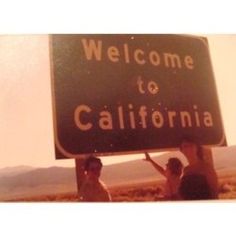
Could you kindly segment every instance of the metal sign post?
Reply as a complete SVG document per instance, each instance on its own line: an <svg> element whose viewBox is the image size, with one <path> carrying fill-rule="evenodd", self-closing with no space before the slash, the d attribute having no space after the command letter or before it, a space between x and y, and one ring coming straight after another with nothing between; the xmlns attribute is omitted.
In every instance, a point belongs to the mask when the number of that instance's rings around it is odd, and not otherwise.
<svg viewBox="0 0 236 236"><path fill-rule="evenodd" d="M84 174L83 163L84 165L84 159L75 159L75 165L77 184L77 188L78 192L79 192L81 185L82 184L85 177Z"/></svg>

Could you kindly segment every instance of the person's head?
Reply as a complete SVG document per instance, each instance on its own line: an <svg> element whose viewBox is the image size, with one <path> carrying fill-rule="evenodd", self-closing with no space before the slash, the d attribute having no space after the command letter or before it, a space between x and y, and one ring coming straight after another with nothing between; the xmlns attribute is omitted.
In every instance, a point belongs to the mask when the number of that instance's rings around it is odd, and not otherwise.
<svg viewBox="0 0 236 236"><path fill-rule="evenodd" d="M100 175L101 175L102 163L100 159L96 157L91 155L91 156L88 157L85 161L84 165L84 169L87 175L88 176L93 179L99 179Z"/></svg>
<svg viewBox="0 0 236 236"><path fill-rule="evenodd" d="M182 163L178 158L174 157L173 157L169 159L167 165L166 163L167 169L168 170L169 170L171 174L177 176L181 176L183 168L183 164Z"/></svg>
<svg viewBox="0 0 236 236"><path fill-rule="evenodd" d="M189 162L194 161L194 159L201 160L203 160L203 152L202 147L199 142L195 137L188 136L184 136L181 141L180 146L180 150L187 158Z"/></svg>

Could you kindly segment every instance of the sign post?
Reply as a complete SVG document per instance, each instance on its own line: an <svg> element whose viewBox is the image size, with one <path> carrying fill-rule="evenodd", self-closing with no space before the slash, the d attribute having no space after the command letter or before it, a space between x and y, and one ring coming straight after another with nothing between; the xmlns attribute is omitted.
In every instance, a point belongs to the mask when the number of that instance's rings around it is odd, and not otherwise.
<svg viewBox="0 0 236 236"><path fill-rule="evenodd" d="M203 145L225 145L225 138L211 62L206 38L188 36L172 35L52 35L50 41L52 76L52 83L54 127L56 154L56 159L67 158L79 158L85 154L94 153L98 155L103 155L135 153L147 151L167 150L178 147L181 136L193 134L199 136Z"/></svg>
<svg viewBox="0 0 236 236"><path fill-rule="evenodd" d="M75 169L76 173L77 185L78 193L83 182L85 177L84 172L84 159L75 159Z"/></svg>

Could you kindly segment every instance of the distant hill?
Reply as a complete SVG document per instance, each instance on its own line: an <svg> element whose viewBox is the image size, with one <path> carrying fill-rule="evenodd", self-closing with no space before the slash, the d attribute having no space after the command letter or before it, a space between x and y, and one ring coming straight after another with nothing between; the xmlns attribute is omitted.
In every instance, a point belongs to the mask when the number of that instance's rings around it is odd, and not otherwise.
<svg viewBox="0 0 236 236"><path fill-rule="evenodd" d="M105 167L102 175L102 179L109 185L123 184L127 184L159 180L164 177L157 172L151 164L145 161L141 160L135 160L127 162L116 164L109 166ZM225 173L227 169L234 170L236 175L236 146L232 146L230 147L216 147L212 149L214 166L217 171L221 171ZM155 154L151 155L153 160L154 160L164 167L170 157L178 157L185 167L187 164L187 160L180 152L176 151L177 152L172 152L166 153L160 156L155 156Z"/></svg>
<svg viewBox="0 0 236 236"><path fill-rule="evenodd" d="M0 169L0 200L9 199L25 196L32 196L56 193L77 192L75 168L54 167L44 168L35 168L27 166L19 166L17 167ZM150 182L157 181L164 178L152 167L150 163L143 160L135 160L122 163L104 166L101 178L108 186L112 186L130 184L134 184L144 182ZM220 173L226 174L228 169L236 172L236 146L215 148L213 150L215 169ZM166 153L160 156L155 156L155 154L151 154L152 158L164 167L169 157L177 156L183 163L185 165L187 164L186 159L180 152L172 152L170 153Z"/></svg>
<svg viewBox="0 0 236 236"><path fill-rule="evenodd" d="M104 169L102 173L101 179L109 186L128 184L133 184L143 182L156 181L164 178L160 173L156 171L154 167L148 162L144 160L135 160L126 162L123 163L115 164L107 166L104 166ZM170 157L179 157L179 158L185 166L187 164L186 160L181 153L177 152L174 152L170 153L166 153L159 156L154 155L156 154L151 154L152 159L156 161L165 168L165 165Z"/></svg>
<svg viewBox="0 0 236 236"><path fill-rule="evenodd" d="M0 177L0 200L9 199L25 196L35 196L39 195L59 193L70 192L75 192L77 187L76 188L76 184L75 169L73 168L53 167L48 168L41 168L30 170L20 174L8 176L4 176Z"/></svg>
<svg viewBox="0 0 236 236"><path fill-rule="evenodd" d="M20 174L26 172L27 172L32 170L36 168L34 168L30 166L20 165L22 166L11 167L7 167L0 169L0 177L5 176L12 176Z"/></svg>
<svg viewBox="0 0 236 236"><path fill-rule="evenodd" d="M25 173L20 174L12 176L5 176L0 178L0 186L3 187L9 187L14 188L19 186L24 187L34 187L39 185L58 184L65 184L67 183L75 180L75 172L74 168L52 167L48 168L40 168L29 171Z"/></svg>

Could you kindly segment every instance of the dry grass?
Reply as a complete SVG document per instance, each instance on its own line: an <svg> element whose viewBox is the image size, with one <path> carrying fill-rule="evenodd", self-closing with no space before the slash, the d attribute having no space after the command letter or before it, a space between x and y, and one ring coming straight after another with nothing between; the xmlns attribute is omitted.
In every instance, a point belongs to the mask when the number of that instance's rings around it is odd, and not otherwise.
<svg viewBox="0 0 236 236"><path fill-rule="evenodd" d="M113 200L113 202L147 202L160 201L164 201L163 194L163 187L164 181L158 181L160 182L145 183L133 185L113 187L109 189ZM18 198L7 200L13 202L78 202L78 197L77 193L73 192L74 193L55 194L40 196L35 196L22 198ZM236 199L236 176L226 175L219 178L219 198L223 200Z"/></svg>
<svg viewBox="0 0 236 236"><path fill-rule="evenodd" d="M78 197L77 193L66 193L62 194L53 194L47 195L35 196L20 198L16 198L10 199L6 202L74 202L78 201Z"/></svg>
<svg viewBox="0 0 236 236"><path fill-rule="evenodd" d="M145 184L147 185L137 186L132 186L124 187L120 186L110 190L112 196L113 202L137 202L156 201L160 200L159 201L163 200L163 185L157 184Z"/></svg>

